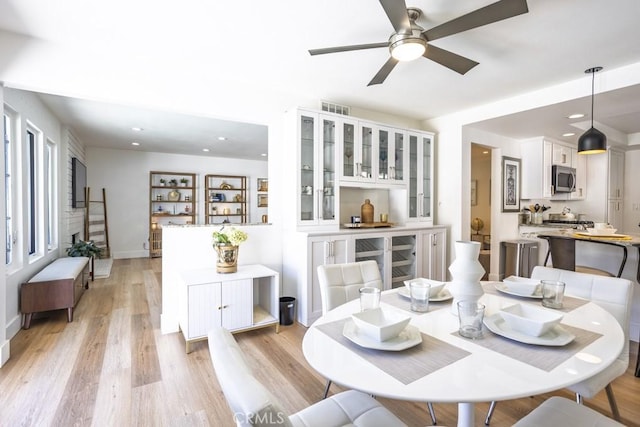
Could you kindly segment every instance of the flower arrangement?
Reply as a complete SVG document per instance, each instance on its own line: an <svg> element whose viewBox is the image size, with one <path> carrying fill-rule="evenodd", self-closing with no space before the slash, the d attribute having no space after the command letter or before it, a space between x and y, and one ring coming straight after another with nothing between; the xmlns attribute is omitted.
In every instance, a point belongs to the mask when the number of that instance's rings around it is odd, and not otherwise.
<svg viewBox="0 0 640 427"><path fill-rule="evenodd" d="M246 241L248 237L247 233L234 227L223 227L218 231L214 231L212 235L214 245L229 245L238 246L245 241Z"/></svg>

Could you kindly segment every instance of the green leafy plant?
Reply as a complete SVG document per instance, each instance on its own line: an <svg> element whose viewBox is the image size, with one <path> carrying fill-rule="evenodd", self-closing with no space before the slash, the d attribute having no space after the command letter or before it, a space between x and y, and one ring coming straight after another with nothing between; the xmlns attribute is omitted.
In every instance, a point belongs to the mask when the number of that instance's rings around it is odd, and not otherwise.
<svg viewBox="0 0 640 427"><path fill-rule="evenodd" d="M188 182L189 182L187 178L181 178L180 181L182 184L188 184Z"/></svg>
<svg viewBox="0 0 640 427"><path fill-rule="evenodd" d="M93 241L85 241L79 240L66 250L68 256L73 257L95 257L100 258L102 254L102 248L96 246Z"/></svg>
<svg viewBox="0 0 640 427"><path fill-rule="evenodd" d="M175 186L177 186L178 182L176 179L172 179L169 181L170 185Z"/></svg>
<svg viewBox="0 0 640 427"><path fill-rule="evenodd" d="M165 183L166 185L166 179L161 178L159 181L160 183L164 185Z"/></svg>
<svg viewBox="0 0 640 427"><path fill-rule="evenodd" d="M228 245L239 246L243 242L247 240L248 236L246 232L239 230L234 227L223 227L218 231L214 231L212 235L214 245Z"/></svg>

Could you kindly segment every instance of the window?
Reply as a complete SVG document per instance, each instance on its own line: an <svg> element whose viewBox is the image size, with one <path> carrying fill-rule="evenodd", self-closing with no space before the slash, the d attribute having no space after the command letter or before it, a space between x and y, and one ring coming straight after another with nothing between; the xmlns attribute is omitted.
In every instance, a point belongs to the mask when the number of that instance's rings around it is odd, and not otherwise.
<svg viewBox="0 0 640 427"><path fill-rule="evenodd" d="M46 239L47 249L51 251L57 248L57 175L57 164L56 147L54 142L48 139L45 149L45 169L46 185L47 191L45 196L46 223L45 227L46 233Z"/></svg>
<svg viewBox="0 0 640 427"><path fill-rule="evenodd" d="M26 150L27 169L26 167L27 176L26 185L27 219L28 253L30 256L35 254L37 250L37 192L38 188L37 183L37 143L35 133L31 129L27 130Z"/></svg>
<svg viewBox="0 0 640 427"><path fill-rule="evenodd" d="M5 265L11 265L13 258L13 224L12 219L13 215L12 210L13 205L12 198L13 194L12 187L12 160L13 120L7 113L3 114L4 132L4 152L5 190L5 220L6 256Z"/></svg>

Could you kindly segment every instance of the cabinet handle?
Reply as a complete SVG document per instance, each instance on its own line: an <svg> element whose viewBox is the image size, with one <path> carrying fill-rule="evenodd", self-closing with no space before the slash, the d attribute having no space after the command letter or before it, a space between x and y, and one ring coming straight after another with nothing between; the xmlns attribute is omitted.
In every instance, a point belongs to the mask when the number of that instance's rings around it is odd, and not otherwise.
<svg viewBox="0 0 640 427"><path fill-rule="evenodd" d="M229 305L223 305L222 308L224 309L229 307Z"/></svg>
<svg viewBox="0 0 640 427"><path fill-rule="evenodd" d="M322 202L322 198L323 190L319 189L320 190L316 190L317 205L317 214L316 218L318 219L322 219L322 206L323 206Z"/></svg>
<svg viewBox="0 0 640 427"><path fill-rule="evenodd" d="M222 306L218 306L217 309L220 310L222 309Z"/></svg>
<svg viewBox="0 0 640 427"><path fill-rule="evenodd" d="M566 158L566 154L562 154L562 164L566 164L567 163Z"/></svg>

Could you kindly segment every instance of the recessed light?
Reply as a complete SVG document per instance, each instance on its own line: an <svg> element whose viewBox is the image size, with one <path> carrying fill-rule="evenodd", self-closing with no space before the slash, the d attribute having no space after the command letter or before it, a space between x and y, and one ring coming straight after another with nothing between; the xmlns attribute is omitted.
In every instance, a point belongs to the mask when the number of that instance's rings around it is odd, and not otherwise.
<svg viewBox="0 0 640 427"><path fill-rule="evenodd" d="M565 133L561 135L564 137L570 137L575 135L575 133L573 132L568 132L570 133Z"/></svg>
<svg viewBox="0 0 640 427"><path fill-rule="evenodd" d="M262 153L261 156L266 157L267 155L267 153Z"/></svg>
<svg viewBox="0 0 640 427"><path fill-rule="evenodd" d="M486 151L486 150L481 153L483 154L489 154L489 151Z"/></svg>
<svg viewBox="0 0 640 427"><path fill-rule="evenodd" d="M211 150L207 148L205 148L201 151L205 152L209 152Z"/></svg>
<svg viewBox="0 0 640 427"><path fill-rule="evenodd" d="M139 127L132 127L132 129L131 127L132 131L136 132L140 132L144 130L143 128Z"/></svg>
<svg viewBox="0 0 640 427"><path fill-rule="evenodd" d="M572 114L567 117L569 119L577 119L585 117L585 114L581 113L574 113L576 114Z"/></svg>
<svg viewBox="0 0 640 427"><path fill-rule="evenodd" d="M135 142L135 141L130 144L134 146L139 146L140 144L139 142Z"/></svg>
<svg viewBox="0 0 640 427"><path fill-rule="evenodd" d="M228 138L221 136L220 137L219 135L218 140L223 141L224 141Z"/></svg>

